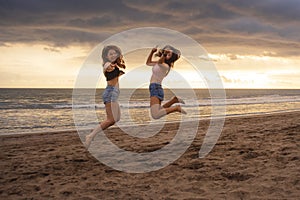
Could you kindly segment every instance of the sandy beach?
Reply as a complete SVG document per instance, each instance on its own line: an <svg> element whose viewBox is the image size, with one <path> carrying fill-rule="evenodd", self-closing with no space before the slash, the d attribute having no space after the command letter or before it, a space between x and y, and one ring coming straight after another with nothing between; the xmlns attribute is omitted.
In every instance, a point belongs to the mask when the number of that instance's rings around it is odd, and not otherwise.
<svg viewBox="0 0 300 200"><path fill-rule="evenodd" d="M76 132L29 134L0 136L1 180L0 199L80 199L84 200L95 199L297 199L300 195L300 111L274 114L227 118L221 136L214 148L205 158L199 159L198 155L209 121L205 120L200 122L197 136L187 151L176 161L164 168L154 172L136 174L117 171L101 163L86 150ZM118 128L110 128L105 132L114 143L126 150L138 152L145 152L161 148L173 138L178 127L177 123L165 125L158 135L149 139L139 139L127 136Z"/></svg>

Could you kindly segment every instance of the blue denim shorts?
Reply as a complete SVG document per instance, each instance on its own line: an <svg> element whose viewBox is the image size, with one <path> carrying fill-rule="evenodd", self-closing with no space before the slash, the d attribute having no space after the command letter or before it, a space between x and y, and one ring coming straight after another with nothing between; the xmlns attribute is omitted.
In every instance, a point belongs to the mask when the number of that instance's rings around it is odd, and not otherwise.
<svg viewBox="0 0 300 200"><path fill-rule="evenodd" d="M157 83L152 83L149 85L150 97L156 96L154 97L156 97L160 100L163 101L164 97L164 92L162 87L161 84Z"/></svg>
<svg viewBox="0 0 300 200"><path fill-rule="evenodd" d="M113 86L107 86L104 91L102 95L102 97L104 104L112 102L116 102L118 99L120 92L118 88Z"/></svg>

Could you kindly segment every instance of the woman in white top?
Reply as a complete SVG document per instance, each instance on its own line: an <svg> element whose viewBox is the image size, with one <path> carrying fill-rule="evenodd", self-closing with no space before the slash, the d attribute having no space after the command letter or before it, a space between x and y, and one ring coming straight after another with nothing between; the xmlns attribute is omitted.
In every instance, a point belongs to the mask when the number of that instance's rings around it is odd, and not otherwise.
<svg viewBox="0 0 300 200"><path fill-rule="evenodd" d="M176 96L163 105L161 107L161 103L164 98L164 92L161 85L162 81L168 74L170 70L174 65L174 62L179 59L180 55L180 51L169 45L167 45L161 50L154 55L159 57L158 61L154 61L152 60L154 52L157 52L157 48L152 49L149 55L146 63L148 66L152 66L152 74L149 87L150 95L151 116L155 119L158 119L170 113L175 112L180 112L186 115L186 112L182 109L180 105L172 106L175 103L183 103L185 102Z"/></svg>

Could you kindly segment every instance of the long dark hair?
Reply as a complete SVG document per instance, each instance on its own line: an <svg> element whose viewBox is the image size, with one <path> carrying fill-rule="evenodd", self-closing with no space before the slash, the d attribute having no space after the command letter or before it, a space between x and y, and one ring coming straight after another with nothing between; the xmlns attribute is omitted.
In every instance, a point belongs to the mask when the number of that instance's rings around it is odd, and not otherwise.
<svg viewBox="0 0 300 200"><path fill-rule="evenodd" d="M172 67L174 66L174 62L178 60L180 58L181 52L177 49L170 45L167 45L157 53L155 55L159 57L160 57L166 52L163 52L167 49L168 49L172 50L172 54L171 58L167 60L166 58L164 62L170 66L168 67Z"/></svg>
<svg viewBox="0 0 300 200"><path fill-rule="evenodd" d="M102 51L102 55L103 65L107 62L110 62L107 58L108 51L112 49L115 50L118 55L118 59L119 58L122 56L121 49L118 47L114 45L107 45L109 46L105 46Z"/></svg>

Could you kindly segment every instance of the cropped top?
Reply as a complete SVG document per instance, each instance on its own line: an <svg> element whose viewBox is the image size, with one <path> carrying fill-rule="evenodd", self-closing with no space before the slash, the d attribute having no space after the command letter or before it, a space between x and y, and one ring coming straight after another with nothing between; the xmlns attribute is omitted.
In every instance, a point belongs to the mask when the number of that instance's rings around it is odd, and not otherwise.
<svg viewBox="0 0 300 200"><path fill-rule="evenodd" d="M109 81L121 75L125 74L125 72L124 72L117 67L115 67L115 69L113 71L109 72L106 71L104 74L106 78L106 81Z"/></svg>
<svg viewBox="0 0 300 200"><path fill-rule="evenodd" d="M161 67L157 64L155 64L152 68L152 79L151 77L152 81L153 81L157 83L161 83L162 81L168 73L169 70L165 68Z"/></svg>

